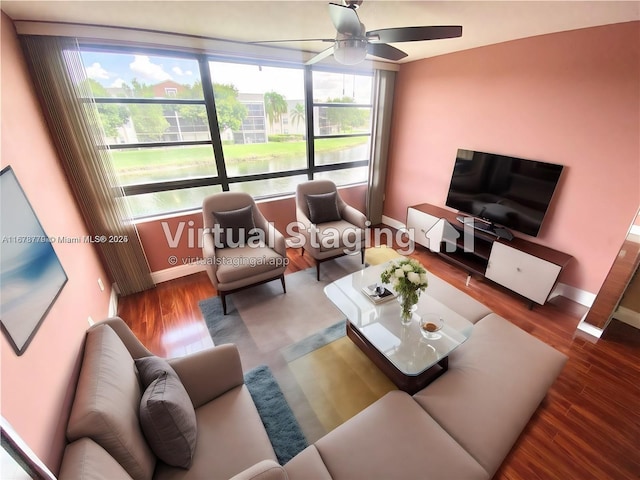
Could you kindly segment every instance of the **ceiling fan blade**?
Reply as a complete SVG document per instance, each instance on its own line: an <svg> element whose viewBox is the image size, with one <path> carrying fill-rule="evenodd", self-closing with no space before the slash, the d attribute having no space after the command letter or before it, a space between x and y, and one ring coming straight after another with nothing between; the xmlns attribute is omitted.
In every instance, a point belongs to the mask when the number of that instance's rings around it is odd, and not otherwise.
<svg viewBox="0 0 640 480"><path fill-rule="evenodd" d="M441 39L462 37L462 26L417 26L415 27L403 27L374 30L366 33L367 37L370 42L393 43Z"/></svg>
<svg viewBox="0 0 640 480"><path fill-rule="evenodd" d="M330 56L334 53L334 46L331 46L310 59L304 64L308 65L312 65Z"/></svg>
<svg viewBox="0 0 640 480"><path fill-rule="evenodd" d="M404 52L390 45L382 43L369 43L367 46L367 52L372 55L375 56L395 61L400 60L408 55Z"/></svg>
<svg viewBox="0 0 640 480"><path fill-rule="evenodd" d="M354 36L360 36L362 30L361 23L355 10L352 8L337 4L329 3L329 13L332 22L339 33Z"/></svg>

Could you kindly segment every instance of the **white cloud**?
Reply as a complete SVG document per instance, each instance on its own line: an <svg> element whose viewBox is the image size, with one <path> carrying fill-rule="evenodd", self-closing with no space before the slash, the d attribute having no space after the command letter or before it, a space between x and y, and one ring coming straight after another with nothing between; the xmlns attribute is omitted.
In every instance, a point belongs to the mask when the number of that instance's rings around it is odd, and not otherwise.
<svg viewBox="0 0 640 480"><path fill-rule="evenodd" d="M94 79L108 79L109 75L107 71L102 67L100 63L95 62L90 66L85 68L86 73L89 78Z"/></svg>
<svg viewBox="0 0 640 480"><path fill-rule="evenodd" d="M175 66L172 68L172 72L179 76L189 76L193 75L193 72L190 70L183 71L179 66Z"/></svg>
<svg viewBox="0 0 640 480"><path fill-rule="evenodd" d="M134 55L134 61L129 65L132 71L140 75L146 80L161 81L172 79L171 75L163 69L162 65L155 64L151 62L148 56L138 55Z"/></svg>
<svg viewBox="0 0 640 480"><path fill-rule="evenodd" d="M112 88L120 88L126 83L122 78L118 78L109 86Z"/></svg>

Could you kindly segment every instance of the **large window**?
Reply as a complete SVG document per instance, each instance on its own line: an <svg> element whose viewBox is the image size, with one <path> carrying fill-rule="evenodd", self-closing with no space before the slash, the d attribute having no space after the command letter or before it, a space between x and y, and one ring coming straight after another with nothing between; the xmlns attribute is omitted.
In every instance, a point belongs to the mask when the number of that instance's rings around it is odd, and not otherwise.
<svg viewBox="0 0 640 480"><path fill-rule="evenodd" d="M320 171L313 177L331 179L339 185L367 181L367 167L370 153L372 80L371 76L331 72L313 71L313 105L314 165L332 169Z"/></svg>
<svg viewBox="0 0 640 480"><path fill-rule="evenodd" d="M220 61L201 54L137 50L86 45L81 48L89 89L95 100L116 173L134 217L138 218L172 213L199 208L204 195L218 191L245 191L257 198L294 193L297 184L310 178L329 178L342 185L366 181L370 153L372 76L366 75L318 71L305 67L293 67Z"/></svg>
<svg viewBox="0 0 640 480"><path fill-rule="evenodd" d="M305 135L305 96L303 68L290 68L211 61L209 65L213 84L216 108L227 176L230 184L230 190L247 192L256 197L270 196L293 192L297 183L306 180L307 154ZM290 175L269 178L266 174L290 172ZM289 121L290 117L296 121Z"/></svg>

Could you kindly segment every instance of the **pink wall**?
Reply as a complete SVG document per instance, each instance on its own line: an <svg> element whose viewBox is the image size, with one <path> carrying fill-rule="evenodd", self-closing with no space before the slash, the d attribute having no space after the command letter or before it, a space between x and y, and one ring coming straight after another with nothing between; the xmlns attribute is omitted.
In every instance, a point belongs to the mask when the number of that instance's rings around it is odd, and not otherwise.
<svg viewBox="0 0 640 480"><path fill-rule="evenodd" d="M457 149L462 148L506 154L566 165L556 197L536 241L573 255L575 259L562 275L561 282L595 293L600 289L640 204L640 21L535 37L436 57L402 65L397 80L384 214L405 223L407 206L425 202L444 205Z"/></svg>
<svg viewBox="0 0 640 480"><path fill-rule="evenodd" d="M202 257L202 251L198 244L198 230L203 228L202 213L197 213L158 220L138 223L139 234L152 272L158 272L172 267L168 260L172 256L178 257L178 266L182 266L182 258L198 258ZM287 229L289 224L296 221L295 212L295 197L282 198L284 199L260 201L258 205L264 216L270 221L274 222L276 228L288 238ZM366 186L361 185L352 187L340 188L340 195L346 202L364 212L365 206ZM183 226L182 235L179 235L181 223ZM169 233L167 238L164 228ZM175 242L175 247L170 246Z"/></svg>
<svg viewBox="0 0 640 480"><path fill-rule="evenodd" d="M0 341L2 365L1 370L1 392L2 414L34 452L53 472L57 472L65 442L65 430L77 375L79 356L89 315L98 320L107 316L110 290L110 281L91 245L75 244L53 244L68 277L68 281L25 352L17 357L4 335ZM85 236L87 232L60 166L37 102L12 23L3 12L1 22L1 45L2 67L1 74L2 166L11 165L47 234L51 236ZM97 282L99 276L107 287L105 292L100 291Z"/></svg>

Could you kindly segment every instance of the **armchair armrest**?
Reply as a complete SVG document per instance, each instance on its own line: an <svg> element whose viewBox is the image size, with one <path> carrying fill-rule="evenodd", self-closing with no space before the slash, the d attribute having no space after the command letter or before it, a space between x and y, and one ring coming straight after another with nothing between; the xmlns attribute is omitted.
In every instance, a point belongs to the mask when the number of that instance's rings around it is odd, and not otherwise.
<svg viewBox="0 0 640 480"><path fill-rule="evenodd" d="M311 221L301 208L297 207L296 210L296 220L304 226L304 228L308 230L311 227L312 223Z"/></svg>
<svg viewBox="0 0 640 480"><path fill-rule="evenodd" d="M286 244L284 235L276 229L272 223L268 223L267 238L268 239L274 238L274 244L269 246L275 250L279 254L286 259Z"/></svg>
<svg viewBox="0 0 640 480"><path fill-rule="evenodd" d="M248 468L231 478L231 480L288 480L288 475L283 467L273 460L263 460Z"/></svg>
<svg viewBox="0 0 640 480"><path fill-rule="evenodd" d="M296 209L296 220L300 225L298 226L299 234L303 237L305 242L308 243L312 233L311 233L316 227L307 216L303 211L303 210L298 207Z"/></svg>
<svg viewBox="0 0 640 480"><path fill-rule="evenodd" d="M232 344L225 344L197 352L189 355L168 360L180 378L193 403L194 409L214 399L233 388L243 384L244 380L239 353L236 346Z"/></svg>
<svg viewBox="0 0 640 480"><path fill-rule="evenodd" d="M203 253L203 260L212 259L212 261L206 261L206 269L212 283L217 288L218 283L216 274L217 270L217 263L215 262L216 254L214 236L213 232L204 232L203 235L203 245L202 249Z"/></svg>
<svg viewBox="0 0 640 480"><path fill-rule="evenodd" d="M341 213L343 219L348 222L361 228L364 229L366 228L366 216L361 212L355 208L349 205L345 205L345 206Z"/></svg>

